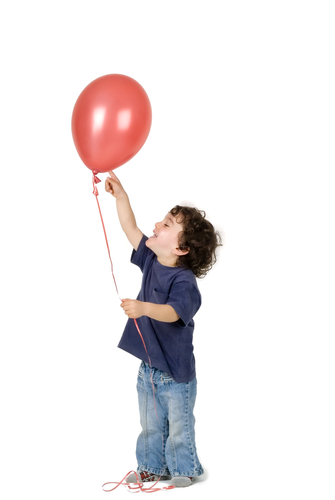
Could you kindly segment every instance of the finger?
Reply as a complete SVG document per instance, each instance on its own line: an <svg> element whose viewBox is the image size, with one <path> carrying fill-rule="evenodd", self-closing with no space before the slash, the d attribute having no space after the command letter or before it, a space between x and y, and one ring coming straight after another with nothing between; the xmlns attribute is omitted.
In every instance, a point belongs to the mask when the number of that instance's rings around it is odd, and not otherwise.
<svg viewBox="0 0 335 500"><path fill-rule="evenodd" d="M113 187L111 183L107 182L107 179L105 185L105 190L108 192L113 194L114 190L113 191Z"/></svg>
<svg viewBox="0 0 335 500"><path fill-rule="evenodd" d="M109 171L108 174L110 175L110 179L111 178L118 181L119 180L115 174L113 170Z"/></svg>

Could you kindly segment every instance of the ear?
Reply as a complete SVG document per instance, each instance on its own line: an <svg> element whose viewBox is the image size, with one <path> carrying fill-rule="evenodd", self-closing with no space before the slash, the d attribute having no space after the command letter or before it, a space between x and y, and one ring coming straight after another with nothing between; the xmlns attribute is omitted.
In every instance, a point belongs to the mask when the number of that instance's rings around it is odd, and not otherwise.
<svg viewBox="0 0 335 500"><path fill-rule="evenodd" d="M189 253L190 249L188 248L184 250L181 250L180 248L176 248L173 250L173 254L178 255L176 256L180 256L185 255Z"/></svg>

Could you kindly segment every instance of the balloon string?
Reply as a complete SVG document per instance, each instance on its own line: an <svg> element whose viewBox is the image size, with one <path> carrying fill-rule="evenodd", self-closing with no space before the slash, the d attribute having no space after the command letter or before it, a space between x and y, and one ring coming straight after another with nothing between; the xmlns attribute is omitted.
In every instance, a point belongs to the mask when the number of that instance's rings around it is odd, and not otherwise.
<svg viewBox="0 0 335 500"><path fill-rule="evenodd" d="M130 483L123 483L124 479L133 471L130 471L119 483L111 482L105 483L103 487L108 484L116 484L116 486L110 490L102 490L108 492L112 491L121 485L127 486L128 490L137 490L142 492L146 492L150 493L162 490L174 489L174 486L172 485L162 488L153 488L157 484L161 477L149 488L143 488L143 483L140 482L137 473L135 472L137 483L131 483L134 485L130 487ZM109 245L101 210L98 198L99 193L96 184L102 181L96 176L97 172L94 171L92 179L93 187L93 194L95 195L103 228L104 233L109 257L111 264L111 270L116 290L119 298L121 302L123 301L120 297L113 269L113 265L111 257ZM143 344L146 353L148 358L149 362L150 369L152 368L151 361L146 346L144 339L140 330L137 322L134 317L134 322ZM154 386L153 379L152 370L150 370L151 381L153 392L154 407L159 426L160 428L160 423L156 406ZM164 448L164 438L161 430L162 438L162 451Z"/></svg>
<svg viewBox="0 0 335 500"><path fill-rule="evenodd" d="M134 322L141 339L143 343L145 350L146 353L149 361L150 368L152 367L151 364L151 360L147 351L147 349L142 335L137 322L135 318L134 317Z"/></svg>
<svg viewBox="0 0 335 500"><path fill-rule="evenodd" d="M93 173L92 184L93 182L93 194L95 195L99 211L102 224L106 242L109 258L111 265L111 269L114 282L117 293L120 300L123 301L120 297L113 269L113 265L111 257L110 250L109 246L106 232L103 219L101 210L98 198L99 193L95 183L98 183L102 181Z"/></svg>

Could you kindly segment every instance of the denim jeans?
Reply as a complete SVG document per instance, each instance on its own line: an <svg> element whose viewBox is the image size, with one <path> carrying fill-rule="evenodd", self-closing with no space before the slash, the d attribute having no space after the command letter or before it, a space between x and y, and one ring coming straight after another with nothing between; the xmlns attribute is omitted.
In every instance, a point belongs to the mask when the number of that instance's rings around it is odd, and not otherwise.
<svg viewBox="0 0 335 500"><path fill-rule="evenodd" d="M191 382L183 383L177 383L170 375L147 364L142 362L139 369L137 387L142 431L137 439L136 454L138 465L137 472L145 471L160 475L183 476L195 477L204 473L196 452L193 409L195 403L197 382L195 377ZM152 379L153 381L155 399L153 395Z"/></svg>

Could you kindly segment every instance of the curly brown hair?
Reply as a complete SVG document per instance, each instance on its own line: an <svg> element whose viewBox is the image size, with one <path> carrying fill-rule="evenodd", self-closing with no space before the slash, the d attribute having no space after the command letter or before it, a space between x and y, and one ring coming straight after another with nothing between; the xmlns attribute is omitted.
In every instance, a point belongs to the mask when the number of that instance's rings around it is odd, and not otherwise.
<svg viewBox="0 0 335 500"><path fill-rule="evenodd" d="M179 234L179 250L189 250L187 254L178 257L176 264L178 266L183 266L191 270L197 278L204 278L217 260L216 250L220 246L222 246L220 234L216 231L211 223L205 219L206 215L204 211L192 207L176 205L170 212L183 226L183 230Z"/></svg>

